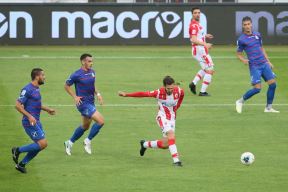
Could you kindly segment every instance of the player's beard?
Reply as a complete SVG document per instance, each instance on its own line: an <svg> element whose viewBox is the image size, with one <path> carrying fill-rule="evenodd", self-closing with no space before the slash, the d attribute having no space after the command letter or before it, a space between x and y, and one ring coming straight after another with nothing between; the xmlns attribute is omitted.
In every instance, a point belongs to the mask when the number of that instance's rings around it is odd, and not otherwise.
<svg viewBox="0 0 288 192"><path fill-rule="evenodd" d="M166 91L167 95L171 95L172 94L172 90L171 92Z"/></svg>
<svg viewBox="0 0 288 192"><path fill-rule="evenodd" d="M39 80L38 83L39 85L43 85L45 82L43 80Z"/></svg>

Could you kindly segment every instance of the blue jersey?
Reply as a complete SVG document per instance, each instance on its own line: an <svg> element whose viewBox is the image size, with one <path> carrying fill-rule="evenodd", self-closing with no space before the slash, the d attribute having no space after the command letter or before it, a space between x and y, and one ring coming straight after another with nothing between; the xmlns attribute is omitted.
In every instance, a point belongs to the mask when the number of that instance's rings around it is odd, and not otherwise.
<svg viewBox="0 0 288 192"><path fill-rule="evenodd" d="M86 71L81 68L80 69L74 72L66 81L66 83L68 86L75 85L75 91L77 96L82 97L82 102L87 103L94 103L95 97L94 99L95 89L95 71L91 69L90 69L87 71Z"/></svg>
<svg viewBox="0 0 288 192"><path fill-rule="evenodd" d="M21 104L23 104L25 110L29 113L38 121L40 120L40 115L42 103L41 102L41 96L39 87L35 86L31 83L30 83L27 85L22 89L19 97L18 100ZM28 118L24 115L22 120L24 121L28 121Z"/></svg>
<svg viewBox="0 0 288 192"><path fill-rule="evenodd" d="M264 55L263 51L262 50L262 41L261 34L258 32L252 32L251 36L243 33L238 39L237 41L238 49L237 47L237 52L243 52L243 50L244 50L248 58L250 67L253 66L262 66L262 65L267 63L268 62Z"/></svg>

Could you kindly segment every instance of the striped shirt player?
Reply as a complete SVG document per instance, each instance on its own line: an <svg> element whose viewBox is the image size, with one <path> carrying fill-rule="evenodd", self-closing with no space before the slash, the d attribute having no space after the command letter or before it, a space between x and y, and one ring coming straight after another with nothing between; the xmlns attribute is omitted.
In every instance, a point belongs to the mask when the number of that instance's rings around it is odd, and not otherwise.
<svg viewBox="0 0 288 192"><path fill-rule="evenodd" d="M203 79L202 85L201 89L199 93L199 96L208 96L210 95L206 91L208 87L212 80L212 76L214 72L214 65L211 57L208 52L212 45L213 44L207 43L206 44L206 39L212 39L213 35L209 34L205 34L205 30L204 30L203 26L201 26L199 22L200 20L200 15L201 13L199 8L193 8L192 11L193 18L190 23L189 27L189 31L190 39L192 46L192 55L194 59L198 62L201 68L197 73L194 78L192 82L188 85L190 89L193 94L196 94L196 86L199 80Z"/></svg>
<svg viewBox="0 0 288 192"><path fill-rule="evenodd" d="M264 112L274 112L278 113L279 111L274 110L272 107L276 86L275 76L272 70L273 66L269 60L267 55L263 47L261 34L258 32L252 31L252 21L250 17L243 17L242 24L243 32L238 39L237 44L237 55L240 61L241 61L245 64L249 65L251 81L253 88L245 93L240 99L236 101L236 110L238 113L242 113L242 109L243 103L254 95L261 91L261 77L268 83L269 87L267 93L267 103ZM242 53L244 50L247 56L247 60Z"/></svg>
<svg viewBox="0 0 288 192"><path fill-rule="evenodd" d="M16 102L16 108L23 116L22 121L22 125L26 133L30 138L33 142L33 143L19 147L12 147L12 153L13 159L16 164L15 168L22 173L26 173L27 171L25 167L39 152L47 147L47 141L45 137L45 133L42 127L40 120L40 114L42 109L47 112L51 115L55 115L55 110L48 107L42 106L41 96L39 86L44 84L45 79L45 75L42 69L38 68L34 68L31 73L32 82L28 84L22 89L19 97ZM21 153L27 153L25 157L23 158L21 162L17 162Z"/></svg>
<svg viewBox="0 0 288 192"><path fill-rule="evenodd" d="M141 147L140 151L140 155L143 156L147 148L160 148L165 149L169 148L169 150L173 159L174 165L179 166L183 166L179 159L179 156L175 142L175 129L176 113L179 108L180 107L184 97L184 91L179 87L174 85L174 79L169 76L166 76L163 81L164 86L159 89L153 91L141 92L127 93L123 92L119 92L119 96L128 97L152 97L157 99L158 107L159 105L159 110L157 114L156 119L158 126L160 127L163 134L163 138L159 140L152 141L148 141L142 140L140 142Z"/></svg>
<svg viewBox="0 0 288 192"><path fill-rule="evenodd" d="M65 85L65 89L68 94L72 96L75 102L76 106L82 117L82 125L75 129L74 133L70 139L64 142L66 154L70 156L72 149L72 145L83 135L85 131L89 129L92 120L95 121L89 133L87 138L84 139L84 149L88 154L92 154L91 144L91 140L97 135L104 124L104 119L102 115L97 111L95 104L95 95L97 95L98 102L102 105L103 101L101 95L95 88L95 77L96 79L95 71L91 68L93 63L92 55L88 54L82 54L80 58L81 64L81 68L76 71L72 74L70 76L66 81ZM73 84L75 87L75 93L71 87Z"/></svg>

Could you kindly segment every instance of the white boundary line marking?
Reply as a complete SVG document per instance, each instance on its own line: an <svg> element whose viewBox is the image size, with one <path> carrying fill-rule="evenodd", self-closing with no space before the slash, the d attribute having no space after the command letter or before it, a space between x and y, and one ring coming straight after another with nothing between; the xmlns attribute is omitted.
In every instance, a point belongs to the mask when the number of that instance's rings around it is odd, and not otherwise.
<svg viewBox="0 0 288 192"><path fill-rule="evenodd" d="M154 56L134 56L130 57L120 56L97 56L92 58L97 59L95 60L99 59L106 60L104 59L110 60L125 59L129 59L134 60L132 59L138 60L136 59L140 60L151 59L151 60L156 59L192 59L192 56L170 56L166 57L158 56L152 57ZM21 56L10 56L12 57L6 56L0 56L0 59L79 59L78 57L72 56L34 56L25 55ZM212 59L237 59L236 57L232 56L212 56ZM271 59L288 59L288 56L274 56L272 57L268 57Z"/></svg>
<svg viewBox="0 0 288 192"><path fill-rule="evenodd" d="M102 106L101 105L97 105L97 107L101 106L102 107L156 107L159 105L155 104L156 105L152 104L106 104ZM180 106L187 107L226 107L235 106L235 104L183 104ZM45 104L43 105L54 107L75 107L75 105L65 104ZM265 106L266 104L264 103L262 104L245 104L245 106ZM288 106L288 104L283 103L281 104L272 104L275 106ZM8 105L0 105L0 107L13 107L16 105L12 105L6 104Z"/></svg>

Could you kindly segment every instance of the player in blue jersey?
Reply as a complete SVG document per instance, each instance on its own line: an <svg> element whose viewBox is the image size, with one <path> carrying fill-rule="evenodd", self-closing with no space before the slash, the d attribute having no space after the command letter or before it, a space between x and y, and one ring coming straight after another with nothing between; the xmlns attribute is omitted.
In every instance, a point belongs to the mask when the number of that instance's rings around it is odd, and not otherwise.
<svg viewBox="0 0 288 192"><path fill-rule="evenodd" d="M88 54L82 54L80 58L81 64L81 68L74 72L67 80L64 87L68 94L72 96L74 100L78 110L82 116L82 125L75 129L74 133L70 139L64 142L65 150L67 155L71 155L71 151L73 143L79 139L83 135L85 131L89 129L92 120L95 121L89 133L87 138L84 139L84 148L87 153L90 154L92 153L91 146L91 140L97 135L104 124L104 119L102 115L96 109L94 102L96 94L99 104L101 105L103 104L103 100L101 95L95 87L95 72L92 68L93 60L92 55ZM71 87L74 83L75 89L75 93Z"/></svg>
<svg viewBox="0 0 288 192"><path fill-rule="evenodd" d="M272 106L273 101L276 87L276 83L275 76L272 70L273 66L268 57L262 45L262 38L259 32L252 31L252 21L250 17L243 17L242 24L243 32L238 39L237 44L238 45L237 52L237 56L244 64L249 65L251 81L253 88L246 92L240 99L236 101L236 110L238 113L242 113L242 107L245 101L252 97L253 95L258 94L261 90L261 77L268 83L269 87L267 93L267 103L264 112L280 113L278 111L273 109ZM247 59L242 55L244 50L248 58Z"/></svg>
<svg viewBox="0 0 288 192"><path fill-rule="evenodd" d="M19 147L12 147L12 155L13 159L16 164L15 168L22 173L26 173L27 172L25 167L39 152L47 147L47 141L45 137L45 133L42 127L40 120L40 113L42 109L47 112L51 115L55 115L55 110L48 107L42 106L41 100L41 96L39 86L44 84L45 79L45 75L42 69L38 68L34 68L31 73L32 82L27 85L22 89L19 97L16 102L16 108L19 112L23 114L22 124L27 134L34 142L31 144ZM25 157L19 163L18 160L21 153L27 153Z"/></svg>

